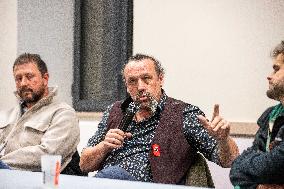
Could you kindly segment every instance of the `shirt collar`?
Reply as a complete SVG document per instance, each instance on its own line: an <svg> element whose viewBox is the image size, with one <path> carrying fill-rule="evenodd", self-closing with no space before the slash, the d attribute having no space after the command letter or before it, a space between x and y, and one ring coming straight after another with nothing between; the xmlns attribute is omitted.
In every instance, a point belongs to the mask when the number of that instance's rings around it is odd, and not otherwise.
<svg viewBox="0 0 284 189"><path fill-rule="evenodd" d="M164 108L165 104L166 104L167 96L164 90L162 88L162 95L158 104L157 109L157 110L161 112Z"/></svg>
<svg viewBox="0 0 284 189"><path fill-rule="evenodd" d="M22 100L19 101L21 114L22 116L28 109L26 103Z"/></svg>

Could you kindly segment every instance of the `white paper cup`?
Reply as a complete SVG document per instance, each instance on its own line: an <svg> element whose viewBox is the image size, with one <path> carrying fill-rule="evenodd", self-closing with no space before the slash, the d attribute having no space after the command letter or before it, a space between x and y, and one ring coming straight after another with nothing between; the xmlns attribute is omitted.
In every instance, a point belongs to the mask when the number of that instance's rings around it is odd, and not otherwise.
<svg viewBox="0 0 284 189"><path fill-rule="evenodd" d="M43 174L43 182L44 188L57 188L57 187L59 183L59 179L61 163L61 155L42 155L41 158L41 167Z"/></svg>

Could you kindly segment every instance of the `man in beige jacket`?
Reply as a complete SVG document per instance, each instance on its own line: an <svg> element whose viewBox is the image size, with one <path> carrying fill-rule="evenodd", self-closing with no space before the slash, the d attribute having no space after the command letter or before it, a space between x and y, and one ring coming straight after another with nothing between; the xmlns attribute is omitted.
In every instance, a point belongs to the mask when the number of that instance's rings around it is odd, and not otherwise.
<svg viewBox="0 0 284 189"><path fill-rule="evenodd" d="M77 118L74 109L65 103L56 101L57 89L48 87L49 74L45 62L36 54L30 54L26 53L19 56L15 61L13 67L13 73L17 89L15 93L18 99L18 105L9 111L1 114L0 121L0 166L3 165L12 169L16 169L34 171L41 171L40 159L42 154L57 154L62 156L62 163L61 170L63 170L70 161L72 156L76 150L79 142L80 133Z"/></svg>

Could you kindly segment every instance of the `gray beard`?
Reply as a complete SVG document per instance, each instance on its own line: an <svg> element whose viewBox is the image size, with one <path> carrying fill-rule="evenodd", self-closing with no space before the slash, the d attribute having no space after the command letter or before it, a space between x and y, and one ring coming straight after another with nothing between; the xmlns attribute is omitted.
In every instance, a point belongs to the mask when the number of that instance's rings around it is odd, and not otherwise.
<svg viewBox="0 0 284 189"><path fill-rule="evenodd" d="M155 113L157 108L158 104L157 100L153 98L152 97L149 105L150 110L152 113L153 115Z"/></svg>
<svg viewBox="0 0 284 189"><path fill-rule="evenodd" d="M158 105L158 101L152 97L151 96L149 97L150 99L149 103L145 106L140 106L140 109L145 109L151 112L151 114L154 114L156 111Z"/></svg>

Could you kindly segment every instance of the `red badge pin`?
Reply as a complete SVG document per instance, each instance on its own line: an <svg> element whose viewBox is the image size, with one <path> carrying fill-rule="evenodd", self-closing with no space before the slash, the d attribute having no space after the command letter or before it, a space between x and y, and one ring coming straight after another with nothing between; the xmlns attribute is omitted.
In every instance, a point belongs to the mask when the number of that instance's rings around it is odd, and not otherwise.
<svg viewBox="0 0 284 189"><path fill-rule="evenodd" d="M153 144L152 147L153 155L157 157L161 156L160 155L160 146L157 144Z"/></svg>

